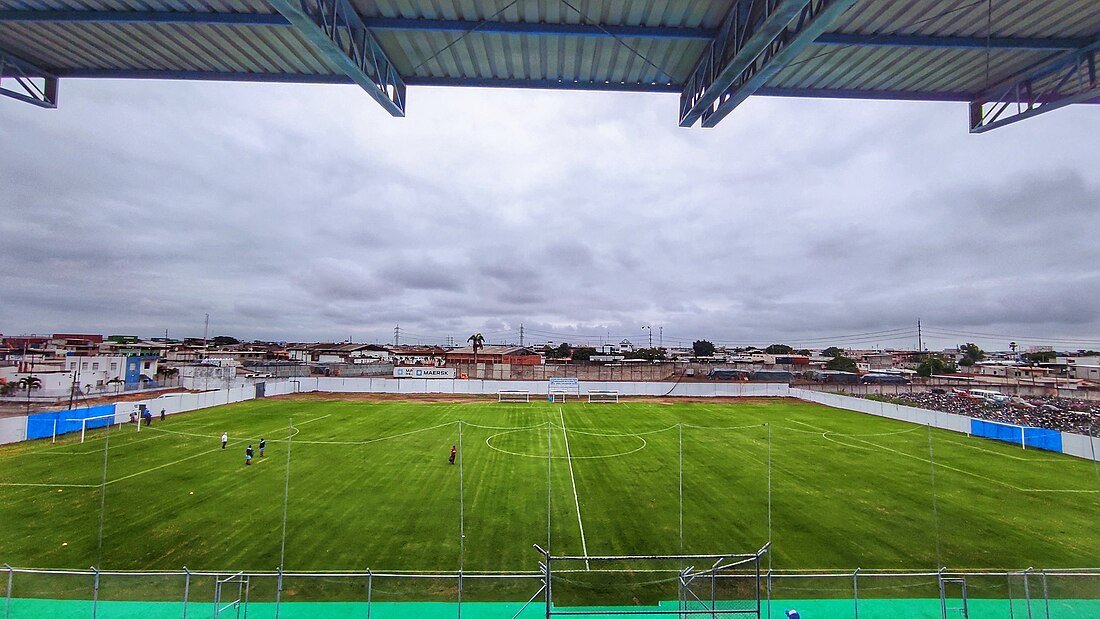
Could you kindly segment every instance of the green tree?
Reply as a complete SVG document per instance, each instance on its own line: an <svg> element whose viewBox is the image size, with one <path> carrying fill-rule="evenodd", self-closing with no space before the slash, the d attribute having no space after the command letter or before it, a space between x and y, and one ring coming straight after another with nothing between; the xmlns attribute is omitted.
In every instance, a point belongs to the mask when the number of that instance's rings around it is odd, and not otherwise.
<svg viewBox="0 0 1100 619"><path fill-rule="evenodd" d="M1033 364L1052 362L1056 359L1057 353L1050 351L1040 351L1042 352L1024 353L1021 357L1027 362Z"/></svg>
<svg viewBox="0 0 1100 619"><path fill-rule="evenodd" d="M838 355L826 362L824 367L828 370L850 372L857 372L857 365L855 359L850 358Z"/></svg>
<svg viewBox="0 0 1100 619"><path fill-rule="evenodd" d="M954 363L939 355L928 355L923 358L918 367L917 371L918 375L926 377L934 375L955 373L957 369Z"/></svg>
<svg viewBox="0 0 1100 619"><path fill-rule="evenodd" d="M573 361L589 361L592 355L596 353L596 349L589 347L577 347L572 349L571 356Z"/></svg>
<svg viewBox="0 0 1100 619"><path fill-rule="evenodd" d="M713 355L715 351L715 345L709 341L705 340L696 340L692 345L695 356L700 357Z"/></svg>
<svg viewBox="0 0 1100 619"><path fill-rule="evenodd" d="M831 357L838 357L843 355L843 350L835 346L832 346L822 351L822 356Z"/></svg>
<svg viewBox="0 0 1100 619"><path fill-rule="evenodd" d="M655 348L640 348L635 350L632 356L633 358L650 360L651 361L665 359L665 349L653 347Z"/></svg>
<svg viewBox="0 0 1100 619"><path fill-rule="evenodd" d="M220 335L214 337L210 342L215 346L219 346L236 345L240 343L239 340L230 336Z"/></svg>
<svg viewBox="0 0 1100 619"><path fill-rule="evenodd" d="M18 382L0 382L0 396L7 396L11 395L16 392L20 388Z"/></svg>
<svg viewBox="0 0 1100 619"><path fill-rule="evenodd" d="M963 358L959 361L959 365L968 367L983 359L985 355L983 350L973 343L969 343L959 346L959 351L963 353Z"/></svg>
<svg viewBox="0 0 1100 619"><path fill-rule="evenodd" d="M106 382L108 388L113 385L115 386L115 392L117 396L121 389L124 382L122 378L115 376L117 377L112 378Z"/></svg>
<svg viewBox="0 0 1100 619"><path fill-rule="evenodd" d="M477 363L477 356L479 349L484 348L484 339L483 335L479 333L475 333L469 337L467 341L471 343L474 355L474 364L475 370Z"/></svg>
<svg viewBox="0 0 1100 619"><path fill-rule="evenodd" d="M784 344L772 344L765 349L766 354L791 354L794 350L792 347Z"/></svg>
<svg viewBox="0 0 1100 619"><path fill-rule="evenodd" d="M546 351L545 355L547 358L560 359L569 358L571 354L571 348L568 343L562 342L559 346L550 349Z"/></svg>

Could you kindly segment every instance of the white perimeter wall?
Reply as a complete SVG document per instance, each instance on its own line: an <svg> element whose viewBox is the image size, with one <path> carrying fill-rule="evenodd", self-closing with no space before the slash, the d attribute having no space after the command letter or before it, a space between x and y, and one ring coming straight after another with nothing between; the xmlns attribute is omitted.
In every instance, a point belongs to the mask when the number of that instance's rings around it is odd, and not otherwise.
<svg viewBox="0 0 1100 619"><path fill-rule="evenodd" d="M0 418L0 444L19 442L26 439L26 434L27 416Z"/></svg>
<svg viewBox="0 0 1100 619"><path fill-rule="evenodd" d="M605 390L616 391L625 396L734 397L792 397L836 408L968 434L970 430L970 417L829 393L793 388L786 384L741 382L689 383L581 381L581 398L589 391ZM502 390L525 390L537 396L547 394L548 381L521 381L442 379L424 379L310 377L265 382L265 396L274 396L300 392L442 394L494 394ZM197 393L169 394L146 400L116 403L115 421L127 421L130 412L144 403L156 418L163 408L167 415L254 399L255 385ZM1100 438L1062 432L1063 453L1095 461L1100 454ZM0 418L0 444L25 440L27 417Z"/></svg>

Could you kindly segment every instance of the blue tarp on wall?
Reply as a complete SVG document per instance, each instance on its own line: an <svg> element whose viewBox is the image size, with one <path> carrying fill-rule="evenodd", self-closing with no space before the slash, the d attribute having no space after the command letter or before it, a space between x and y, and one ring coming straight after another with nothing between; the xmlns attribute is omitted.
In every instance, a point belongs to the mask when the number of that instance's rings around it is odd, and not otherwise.
<svg viewBox="0 0 1100 619"><path fill-rule="evenodd" d="M57 435L81 430L81 419L111 415L115 414L115 404L109 404L100 406L29 415L27 422L27 440L50 437L54 434L55 422ZM103 418L87 422L87 429L104 427L111 422L113 418Z"/></svg>
<svg viewBox="0 0 1100 619"><path fill-rule="evenodd" d="M1023 442L1025 447L1037 448L1062 453L1062 436L1060 432L1047 429L1016 426L975 419L971 419L971 435L976 436L995 439L1019 445Z"/></svg>

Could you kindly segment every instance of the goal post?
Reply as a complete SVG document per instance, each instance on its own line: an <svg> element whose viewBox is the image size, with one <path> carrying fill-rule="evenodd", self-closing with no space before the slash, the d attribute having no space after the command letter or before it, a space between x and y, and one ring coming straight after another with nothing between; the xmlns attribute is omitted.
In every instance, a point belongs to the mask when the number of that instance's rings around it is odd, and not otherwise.
<svg viewBox="0 0 1100 619"><path fill-rule="evenodd" d="M619 392L614 390L592 390L587 393L589 403L619 403Z"/></svg>
<svg viewBox="0 0 1100 619"><path fill-rule="evenodd" d="M68 418L64 421L71 423L75 423L79 422L81 427L80 432L80 443L84 443L87 428L96 428L108 426L113 424L116 415L113 413L110 414L91 417L77 418Z"/></svg>
<svg viewBox="0 0 1100 619"><path fill-rule="evenodd" d="M498 393L498 402L519 402L526 403L530 401L530 393L526 390L500 390Z"/></svg>

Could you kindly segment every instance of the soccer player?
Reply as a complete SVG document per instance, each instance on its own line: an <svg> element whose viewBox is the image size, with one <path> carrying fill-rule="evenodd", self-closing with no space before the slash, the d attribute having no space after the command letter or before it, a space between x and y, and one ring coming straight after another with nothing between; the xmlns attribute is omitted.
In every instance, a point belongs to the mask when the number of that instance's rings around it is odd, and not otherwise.
<svg viewBox="0 0 1100 619"><path fill-rule="evenodd" d="M249 444L246 449L246 457L245 461L246 465L250 465L253 457L253 448L251 444Z"/></svg>
<svg viewBox="0 0 1100 619"><path fill-rule="evenodd" d="M791 609L787 610L785 614L788 619L800 619L800 616L797 610Z"/></svg>
<svg viewBox="0 0 1100 619"><path fill-rule="evenodd" d="M264 453L266 444L265 438L261 438L258 445L259 449L259 455L260 457L264 457Z"/></svg>
<svg viewBox="0 0 1100 619"><path fill-rule="evenodd" d="M221 437L222 449L224 450L226 447L228 440L228 436L227 432L223 432L222 436Z"/></svg>
<svg viewBox="0 0 1100 619"><path fill-rule="evenodd" d="M160 412L160 420L163 421L165 420L166 416L166 412L164 408L162 408Z"/></svg>
<svg viewBox="0 0 1100 619"><path fill-rule="evenodd" d="M451 450L450 452L449 461L452 466L455 462L457 451L456 446L453 445Z"/></svg>

